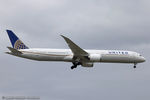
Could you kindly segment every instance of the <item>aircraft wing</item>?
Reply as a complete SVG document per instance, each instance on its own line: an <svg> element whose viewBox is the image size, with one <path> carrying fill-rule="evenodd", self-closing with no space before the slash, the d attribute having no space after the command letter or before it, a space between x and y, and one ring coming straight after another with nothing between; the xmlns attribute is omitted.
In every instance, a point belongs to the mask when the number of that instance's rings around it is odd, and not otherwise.
<svg viewBox="0 0 150 100"><path fill-rule="evenodd" d="M89 57L89 53L88 53L77 45L72 41L68 38L62 35L61 35L67 43L72 52L73 52L74 56L86 61L89 60L88 55Z"/></svg>

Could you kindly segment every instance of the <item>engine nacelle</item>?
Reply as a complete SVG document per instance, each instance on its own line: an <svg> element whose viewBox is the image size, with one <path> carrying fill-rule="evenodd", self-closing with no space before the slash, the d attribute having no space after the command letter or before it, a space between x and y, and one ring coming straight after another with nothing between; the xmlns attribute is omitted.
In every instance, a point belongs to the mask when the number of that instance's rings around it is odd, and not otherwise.
<svg viewBox="0 0 150 100"><path fill-rule="evenodd" d="M84 67L93 67L93 63L87 62L85 63L80 64Z"/></svg>
<svg viewBox="0 0 150 100"><path fill-rule="evenodd" d="M100 62L101 56L100 54L90 54L89 59L90 57L90 61L95 62Z"/></svg>

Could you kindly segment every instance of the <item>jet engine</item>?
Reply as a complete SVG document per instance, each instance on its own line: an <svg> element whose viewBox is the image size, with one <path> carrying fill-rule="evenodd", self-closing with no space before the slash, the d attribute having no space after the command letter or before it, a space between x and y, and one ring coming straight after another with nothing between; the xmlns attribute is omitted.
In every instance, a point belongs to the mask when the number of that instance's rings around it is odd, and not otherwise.
<svg viewBox="0 0 150 100"><path fill-rule="evenodd" d="M93 67L93 63L89 62L85 62L81 64L83 67Z"/></svg>

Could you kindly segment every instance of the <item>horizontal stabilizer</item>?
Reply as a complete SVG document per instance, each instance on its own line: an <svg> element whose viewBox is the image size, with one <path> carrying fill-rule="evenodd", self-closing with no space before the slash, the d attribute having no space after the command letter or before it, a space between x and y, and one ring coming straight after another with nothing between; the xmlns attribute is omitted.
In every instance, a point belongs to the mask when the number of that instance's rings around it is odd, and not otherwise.
<svg viewBox="0 0 150 100"><path fill-rule="evenodd" d="M16 49L10 47L6 47L14 54L18 54L16 55L21 54L23 53L21 52Z"/></svg>

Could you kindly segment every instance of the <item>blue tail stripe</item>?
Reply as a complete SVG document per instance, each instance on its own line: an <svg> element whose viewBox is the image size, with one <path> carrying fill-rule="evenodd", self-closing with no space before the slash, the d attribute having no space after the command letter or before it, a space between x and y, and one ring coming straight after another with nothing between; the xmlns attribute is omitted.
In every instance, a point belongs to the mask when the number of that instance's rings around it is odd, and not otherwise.
<svg viewBox="0 0 150 100"><path fill-rule="evenodd" d="M13 47L14 48L15 43L19 38L10 30L6 30L8 34L10 40Z"/></svg>

